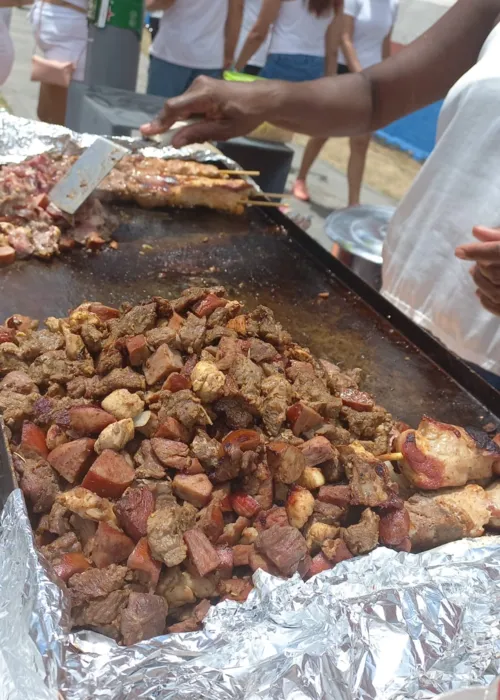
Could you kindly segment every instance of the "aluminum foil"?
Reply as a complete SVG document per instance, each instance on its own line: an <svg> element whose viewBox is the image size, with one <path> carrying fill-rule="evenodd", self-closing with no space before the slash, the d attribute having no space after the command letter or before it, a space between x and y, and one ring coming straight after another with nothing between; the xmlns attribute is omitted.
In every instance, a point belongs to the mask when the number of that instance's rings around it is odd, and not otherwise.
<svg viewBox="0 0 500 700"><path fill-rule="evenodd" d="M36 551L21 491L17 490L9 497L0 522L0 650L1 698L44 700L56 697L57 689L66 700L97 698L117 700L203 698L265 700L375 700L427 699L456 688L490 684L500 671L500 537L459 541L416 556L380 548L368 555L345 562L305 583L297 577L284 581L259 571L254 575L255 589L245 604L223 602L211 609L203 631L182 635L168 635L123 649L101 635L89 632L65 633L68 622L67 592L49 575L46 565Z"/></svg>
<svg viewBox="0 0 500 700"><path fill-rule="evenodd" d="M16 117L4 110L0 110L0 165L11 163L20 162L30 157L49 151L54 151L58 153L73 153L79 149L90 146L97 137L91 134L81 134L61 126ZM180 149L176 149L170 146L162 146L152 140L123 137L109 137L114 141L134 151L150 157L192 159L201 162L213 162L215 158L229 169L237 169L238 165L233 160L214 150L197 146L187 146Z"/></svg>

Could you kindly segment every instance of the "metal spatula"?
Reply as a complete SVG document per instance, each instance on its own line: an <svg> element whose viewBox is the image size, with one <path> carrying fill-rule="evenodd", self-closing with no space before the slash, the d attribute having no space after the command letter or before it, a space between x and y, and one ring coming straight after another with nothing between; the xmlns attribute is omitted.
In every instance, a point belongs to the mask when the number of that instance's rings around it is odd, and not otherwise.
<svg viewBox="0 0 500 700"><path fill-rule="evenodd" d="M131 151L99 136L94 143L89 147L85 151L49 193L49 198L59 209L69 214L74 214L78 209L94 191L119 161Z"/></svg>

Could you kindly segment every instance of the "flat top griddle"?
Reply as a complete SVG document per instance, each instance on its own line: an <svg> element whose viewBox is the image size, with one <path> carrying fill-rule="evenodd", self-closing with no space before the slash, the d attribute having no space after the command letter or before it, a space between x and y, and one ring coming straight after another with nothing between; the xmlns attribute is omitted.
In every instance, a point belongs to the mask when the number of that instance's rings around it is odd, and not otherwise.
<svg viewBox="0 0 500 700"><path fill-rule="evenodd" d="M365 371L364 388L374 394L379 402L400 419L416 426L424 413L445 421L479 427L496 419L494 413L500 416L500 395L423 331L419 329L279 212L253 208L240 217L207 210L172 210L168 212L151 212L126 207L121 209L123 222L114 235L120 249L105 249L97 253L75 250L49 262L36 260L20 261L0 271L0 320L16 312L41 319L50 316L65 316L69 309L86 300L97 300L117 307L123 302L137 302L151 295L176 296L187 286L221 284L227 287L229 297L241 299L250 309L261 303L269 306L298 343L305 345L318 355L348 368L359 366ZM320 292L330 292L326 300L317 299ZM460 380L461 387L451 376Z"/></svg>

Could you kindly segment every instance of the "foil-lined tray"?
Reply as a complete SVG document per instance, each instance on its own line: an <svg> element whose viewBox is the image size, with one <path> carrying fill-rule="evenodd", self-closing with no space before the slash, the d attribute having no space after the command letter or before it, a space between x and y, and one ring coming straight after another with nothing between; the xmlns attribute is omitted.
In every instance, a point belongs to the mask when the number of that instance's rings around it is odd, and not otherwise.
<svg viewBox="0 0 500 700"><path fill-rule="evenodd" d="M211 609L202 632L165 636L126 648L117 646L112 640L89 631L69 632L69 603L67 590L53 575L44 559L37 553L22 493L15 489L8 498L0 520L0 700L86 699L135 700L142 698L248 700L266 699L377 700L427 699L457 688L489 685L498 674L500 663L500 537L460 541L417 556L380 548L367 556L347 561L305 583L297 577L286 581L258 571L254 576L255 588L246 603L223 602ZM65 128L24 120L0 111L0 164L18 162L50 149L67 153L90 144L95 136L71 132ZM147 155L214 161L213 150L159 148L146 142L120 138L120 142ZM232 169L234 162L216 153L215 158Z"/></svg>

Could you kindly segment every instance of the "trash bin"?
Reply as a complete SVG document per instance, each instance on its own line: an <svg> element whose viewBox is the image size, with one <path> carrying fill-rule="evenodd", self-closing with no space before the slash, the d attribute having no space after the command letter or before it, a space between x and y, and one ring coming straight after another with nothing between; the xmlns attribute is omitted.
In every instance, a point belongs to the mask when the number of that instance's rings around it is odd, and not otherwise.
<svg viewBox="0 0 500 700"><path fill-rule="evenodd" d="M395 207L380 205L368 205L338 210L329 215L325 222L325 232L333 242L332 253L360 277L378 291L381 287L382 250L389 223L395 211Z"/></svg>

